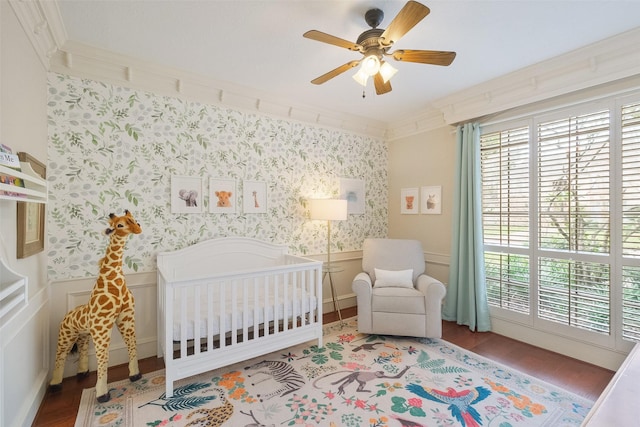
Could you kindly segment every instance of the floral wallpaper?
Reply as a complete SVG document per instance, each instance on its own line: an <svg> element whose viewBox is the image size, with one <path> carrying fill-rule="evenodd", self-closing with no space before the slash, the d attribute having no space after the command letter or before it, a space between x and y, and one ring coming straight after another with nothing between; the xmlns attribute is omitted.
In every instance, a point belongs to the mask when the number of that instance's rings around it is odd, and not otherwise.
<svg viewBox="0 0 640 427"><path fill-rule="evenodd" d="M48 83L49 152L48 159L49 203L47 207L48 275L51 280L96 276L98 260L104 256L108 240L104 233L109 213L121 214L128 208L142 226L142 234L129 237L125 251L125 269L142 272L155 270L155 255L159 252L179 249L205 239L226 236L247 236L288 245L292 254L326 254L326 223L308 220L306 200L313 197L339 197L340 178L361 179L365 184L365 213L332 224L332 252L359 250L365 237L384 237L387 233L387 147L383 140L323 127L145 92L85 79L50 73ZM174 175L202 178L202 213L171 213L171 180ZM210 213L208 189L210 178L235 180L237 195L235 213ZM258 213L243 212L242 188L245 181L266 182L266 211Z"/></svg>

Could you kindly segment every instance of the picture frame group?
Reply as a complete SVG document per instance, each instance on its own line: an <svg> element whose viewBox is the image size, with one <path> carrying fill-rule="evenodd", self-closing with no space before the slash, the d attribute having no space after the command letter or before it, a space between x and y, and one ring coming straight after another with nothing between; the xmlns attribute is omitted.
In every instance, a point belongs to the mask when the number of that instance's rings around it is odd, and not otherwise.
<svg viewBox="0 0 640 427"><path fill-rule="evenodd" d="M402 188L400 196L400 214L416 214L420 213L425 214L442 214L442 186L423 186L421 187Z"/></svg>
<svg viewBox="0 0 640 427"><path fill-rule="evenodd" d="M171 179L171 213L204 213L204 186L205 178L180 175L173 175ZM238 206L238 196L237 183L235 179L210 177L208 183L209 212L219 214L232 214L239 213ZM267 213L267 183L263 181L242 180L242 213Z"/></svg>

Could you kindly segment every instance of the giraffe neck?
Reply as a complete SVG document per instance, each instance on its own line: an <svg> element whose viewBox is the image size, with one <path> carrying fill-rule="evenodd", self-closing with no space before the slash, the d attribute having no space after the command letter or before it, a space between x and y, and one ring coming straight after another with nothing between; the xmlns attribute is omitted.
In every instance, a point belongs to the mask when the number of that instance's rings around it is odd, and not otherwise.
<svg viewBox="0 0 640 427"><path fill-rule="evenodd" d="M124 252L124 248L128 235L120 236L114 232L111 236L109 245L107 249L105 257L102 259L100 267L100 276L111 281L118 276L122 276L122 257Z"/></svg>

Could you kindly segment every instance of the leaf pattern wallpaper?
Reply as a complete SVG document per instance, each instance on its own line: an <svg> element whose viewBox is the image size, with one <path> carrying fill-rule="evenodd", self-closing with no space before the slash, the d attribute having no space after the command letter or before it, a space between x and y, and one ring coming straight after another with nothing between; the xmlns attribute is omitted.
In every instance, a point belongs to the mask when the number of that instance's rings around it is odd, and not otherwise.
<svg viewBox="0 0 640 427"><path fill-rule="evenodd" d="M332 252L360 250L365 237L386 237L388 212L387 167L388 152L385 141L357 134L220 106L190 101L50 72L48 80L49 145L47 179L49 183L49 202L47 207L48 275L50 280L97 276L98 262L104 255L109 240L104 234L109 213L121 213L128 208L141 225L143 233L129 238L124 255L125 271L156 271L156 253L183 248L204 239L227 236L245 236L287 245L294 255L326 254L326 222L308 220L307 199L315 197L339 197L340 178L362 179L365 184L365 213L332 224ZM202 213L171 213L171 177L175 175L202 179ZM236 213L210 213L209 178L236 180ZM242 186L244 181L259 181L267 184L266 213L243 213Z"/></svg>

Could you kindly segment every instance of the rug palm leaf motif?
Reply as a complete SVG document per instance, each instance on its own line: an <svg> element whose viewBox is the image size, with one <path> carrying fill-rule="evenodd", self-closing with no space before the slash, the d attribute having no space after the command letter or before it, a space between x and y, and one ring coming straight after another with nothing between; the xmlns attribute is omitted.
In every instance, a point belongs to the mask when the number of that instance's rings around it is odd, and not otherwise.
<svg viewBox="0 0 640 427"><path fill-rule="evenodd" d="M110 384L111 400L105 404L96 403L94 389L84 390L76 426L235 426L244 427L257 426L436 427L462 426L466 427L579 426L592 405L591 401L438 339L422 339L361 334L357 332L355 318L342 325L338 323L324 326L324 347L308 343L178 381L171 399L165 395L163 370L145 374L136 384L125 380Z"/></svg>

